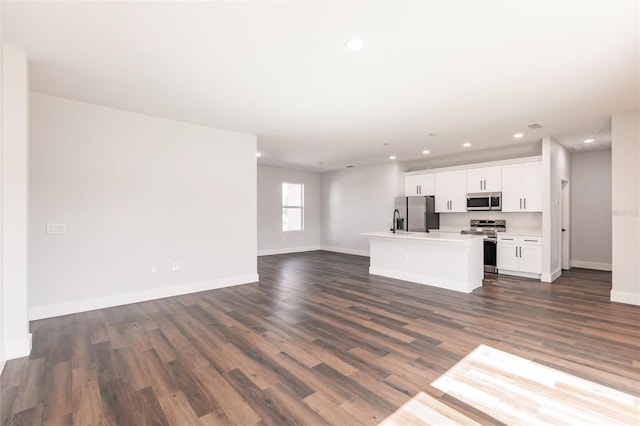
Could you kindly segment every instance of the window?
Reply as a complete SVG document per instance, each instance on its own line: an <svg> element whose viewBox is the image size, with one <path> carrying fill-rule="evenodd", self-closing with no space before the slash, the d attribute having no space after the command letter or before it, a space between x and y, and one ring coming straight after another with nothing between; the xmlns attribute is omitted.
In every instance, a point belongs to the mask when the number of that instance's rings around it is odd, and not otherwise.
<svg viewBox="0 0 640 426"><path fill-rule="evenodd" d="M299 231L303 230L303 216L304 194L304 184L289 183L283 182L282 187L282 231Z"/></svg>

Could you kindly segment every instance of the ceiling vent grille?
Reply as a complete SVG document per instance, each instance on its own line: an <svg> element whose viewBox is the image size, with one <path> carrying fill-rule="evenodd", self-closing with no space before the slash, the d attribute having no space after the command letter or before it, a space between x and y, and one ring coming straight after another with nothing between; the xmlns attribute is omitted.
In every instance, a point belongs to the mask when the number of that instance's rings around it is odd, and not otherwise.
<svg viewBox="0 0 640 426"><path fill-rule="evenodd" d="M533 129L538 129L543 127L541 125L537 123L533 123L533 124L528 125L528 128Z"/></svg>

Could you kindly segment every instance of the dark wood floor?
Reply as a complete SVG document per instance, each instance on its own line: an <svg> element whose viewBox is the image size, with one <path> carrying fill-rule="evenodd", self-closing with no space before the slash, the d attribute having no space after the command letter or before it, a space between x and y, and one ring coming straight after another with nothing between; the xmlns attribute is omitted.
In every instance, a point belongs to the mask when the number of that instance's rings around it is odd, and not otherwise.
<svg viewBox="0 0 640 426"><path fill-rule="evenodd" d="M73 424L77 425L208 424L345 424L377 424L421 390L483 423L497 423L494 419L430 387L430 383L481 343L485 344L640 397L640 308L608 302L611 273L574 269L552 284L503 276L488 276L482 288L469 295L368 275L368 258L325 252L259 257L260 283L217 290L32 322L33 350L30 357L8 362L1 377L0 418L1 425Z"/></svg>

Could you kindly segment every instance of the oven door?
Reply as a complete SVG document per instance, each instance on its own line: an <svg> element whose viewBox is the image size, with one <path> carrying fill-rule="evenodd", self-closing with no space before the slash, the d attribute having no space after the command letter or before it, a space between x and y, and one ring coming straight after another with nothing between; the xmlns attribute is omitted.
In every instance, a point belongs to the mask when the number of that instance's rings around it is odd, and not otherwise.
<svg viewBox="0 0 640 426"><path fill-rule="evenodd" d="M491 210L491 199L490 194L468 194L467 199L467 211L486 211Z"/></svg>
<svg viewBox="0 0 640 426"><path fill-rule="evenodd" d="M484 268L485 272L497 273L497 240L490 238L485 238L484 243Z"/></svg>

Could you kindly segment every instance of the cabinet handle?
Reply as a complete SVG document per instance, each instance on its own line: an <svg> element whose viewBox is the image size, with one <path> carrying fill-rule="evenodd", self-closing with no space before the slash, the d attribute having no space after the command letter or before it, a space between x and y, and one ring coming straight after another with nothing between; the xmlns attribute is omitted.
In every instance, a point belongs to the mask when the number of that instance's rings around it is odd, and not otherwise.
<svg viewBox="0 0 640 426"><path fill-rule="evenodd" d="M518 257L522 258L522 247L519 248L520 256Z"/></svg>
<svg viewBox="0 0 640 426"><path fill-rule="evenodd" d="M502 241L513 241L513 239L511 238L501 238Z"/></svg>
<svg viewBox="0 0 640 426"><path fill-rule="evenodd" d="M480 190L484 189L483 188L483 182L484 181L480 180Z"/></svg>
<svg viewBox="0 0 640 426"><path fill-rule="evenodd" d="M516 245L515 250L515 254L517 258L518 256L518 248Z"/></svg>
<svg viewBox="0 0 640 426"><path fill-rule="evenodd" d="M528 242L539 242L536 240L530 240L526 239L523 241Z"/></svg>
<svg viewBox="0 0 640 426"><path fill-rule="evenodd" d="M526 209L526 198L524 198L524 209Z"/></svg>
<svg viewBox="0 0 640 426"><path fill-rule="evenodd" d="M520 209L522 209L522 198L520 198Z"/></svg>

